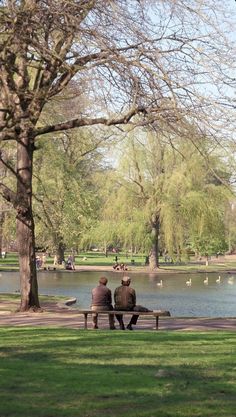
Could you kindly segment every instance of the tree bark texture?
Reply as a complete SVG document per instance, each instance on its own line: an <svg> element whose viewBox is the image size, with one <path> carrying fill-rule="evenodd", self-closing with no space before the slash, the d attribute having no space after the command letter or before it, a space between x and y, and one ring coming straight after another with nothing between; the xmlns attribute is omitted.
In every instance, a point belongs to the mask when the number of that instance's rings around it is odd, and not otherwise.
<svg viewBox="0 0 236 417"><path fill-rule="evenodd" d="M149 267L152 271L158 268L159 264L159 258L158 254L159 246L159 235L160 223L159 218L158 216L154 216L156 217L151 221L151 225L152 245L149 256Z"/></svg>
<svg viewBox="0 0 236 417"><path fill-rule="evenodd" d="M55 242L56 246L56 251L57 259L59 264L62 264L63 261L65 261L65 245L59 238L59 244L57 239Z"/></svg>
<svg viewBox="0 0 236 417"><path fill-rule="evenodd" d="M30 136L28 132L26 132L18 139L17 148L17 198L16 202L17 216L17 242L19 257L20 280L21 300L20 311L26 311L32 308L39 308L38 288L37 279L35 253L35 240L34 223L32 211L32 173L33 151L34 143L30 140Z"/></svg>
<svg viewBox="0 0 236 417"><path fill-rule="evenodd" d="M3 227L5 216L5 214L3 210L1 213L0 211L0 254L1 256L3 245Z"/></svg>

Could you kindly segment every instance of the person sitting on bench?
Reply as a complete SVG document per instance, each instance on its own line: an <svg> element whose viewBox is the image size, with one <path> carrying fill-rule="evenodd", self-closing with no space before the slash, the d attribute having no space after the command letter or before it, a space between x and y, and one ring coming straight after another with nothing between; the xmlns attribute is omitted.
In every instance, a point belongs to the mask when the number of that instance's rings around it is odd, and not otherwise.
<svg viewBox="0 0 236 417"><path fill-rule="evenodd" d="M140 305L136 306L136 294L134 289L130 287L131 278L127 276L123 276L121 283L122 285L116 288L114 294L115 307L114 308L115 310L132 311L138 311L142 312L152 311L144 307ZM136 325L139 315L133 315L126 329L133 330L132 325ZM119 323L121 330L125 330L123 319L123 315L115 315Z"/></svg>
<svg viewBox="0 0 236 417"><path fill-rule="evenodd" d="M106 287L108 281L106 277L101 277L99 280L99 285L92 290L92 302L91 309L95 311L106 311L113 310L111 290L110 289ZM98 329L98 314L94 313L96 314L93 314L93 327L94 329ZM113 330L115 329L114 319L114 315L109 315L109 321L110 329Z"/></svg>

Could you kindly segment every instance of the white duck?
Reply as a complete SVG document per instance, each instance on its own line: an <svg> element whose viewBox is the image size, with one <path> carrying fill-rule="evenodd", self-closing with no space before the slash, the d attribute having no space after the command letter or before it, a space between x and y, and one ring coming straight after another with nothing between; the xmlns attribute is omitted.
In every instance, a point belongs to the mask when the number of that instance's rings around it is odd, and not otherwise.
<svg viewBox="0 0 236 417"><path fill-rule="evenodd" d="M163 282L161 279L159 282L158 281L156 285L160 287L163 287Z"/></svg>
<svg viewBox="0 0 236 417"><path fill-rule="evenodd" d="M208 278L207 276L204 280L204 284L207 285L208 285Z"/></svg>
<svg viewBox="0 0 236 417"><path fill-rule="evenodd" d="M186 285L189 286L193 285L192 284L192 281L190 277L189 280L186 281Z"/></svg>
<svg viewBox="0 0 236 417"><path fill-rule="evenodd" d="M216 279L216 283L220 283L221 281L221 276L220 276Z"/></svg>

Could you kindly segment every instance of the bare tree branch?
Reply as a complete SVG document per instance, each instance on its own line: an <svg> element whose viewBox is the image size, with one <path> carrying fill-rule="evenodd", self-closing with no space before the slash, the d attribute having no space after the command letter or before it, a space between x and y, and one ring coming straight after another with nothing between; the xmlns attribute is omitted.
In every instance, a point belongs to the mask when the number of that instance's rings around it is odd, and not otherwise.
<svg viewBox="0 0 236 417"><path fill-rule="evenodd" d="M46 126L42 128L35 129L34 136L35 137L49 133L53 132L66 130L80 127L85 126L89 126L101 124L108 126L123 124L127 124L134 116L140 113L146 114L147 112L144 107L137 107L132 109L125 114L119 117L115 118L111 118L111 119L103 117L91 119L83 118L85 119L77 119L71 120L67 122L57 124L50 126Z"/></svg>
<svg viewBox="0 0 236 417"><path fill-rule="evenodd" d="M0 192L4 199L9 202L15 207L16 207L17 203L17 194L4 184L1 181L0 183Z"/></svg>
<svg viewBox="0 0 236 417"><path fill-rule="evenodd" d="M18 177L17 173L13 167L3 159L1 150L0 152L0 160L5 167L17 178Z"/></svg>

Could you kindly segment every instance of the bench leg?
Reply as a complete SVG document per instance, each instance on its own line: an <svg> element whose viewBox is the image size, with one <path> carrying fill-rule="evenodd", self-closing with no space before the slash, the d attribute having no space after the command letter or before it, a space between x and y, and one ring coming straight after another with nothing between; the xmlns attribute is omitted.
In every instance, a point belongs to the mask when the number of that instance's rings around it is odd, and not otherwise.
<svg viewBox="0 0 236 417"><path fill-rule="evenodd" d="M156 330L158 330L159 318L159 316L156 316Z"/></svg>
<svg viewBox="0 0 236 417"><path fill-rule="evenodd" d="M88 314L86 313L84 313L84 328L87 329L87 320Z"/></svg>

